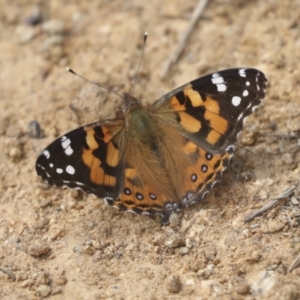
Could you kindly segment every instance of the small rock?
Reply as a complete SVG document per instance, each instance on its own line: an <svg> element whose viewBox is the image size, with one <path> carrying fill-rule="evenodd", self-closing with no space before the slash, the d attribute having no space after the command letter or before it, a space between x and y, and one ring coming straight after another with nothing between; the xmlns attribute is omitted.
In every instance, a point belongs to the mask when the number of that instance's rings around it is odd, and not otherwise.
<svg viewBox="0 0 300 300"><path fill-rule="evenodd" d="M281 158L284 163L287 164L292 164L294 162L293 158L291 154L287 152L283 153Z"/></svg>
<svg viewBox="0 0 300 300"><path fill-rule="evenodd" d="M236 292L241 295L244 295L248 293L250 289L250 287L248 283L246 282L242 282L238 284L236 288Z"/></svg>
<svg viewBox="0 0 300 300"><path fill-rule="evenodd" d="M21 25L17 27L16 32L16 33L18 37L19 42L23 44L24 43L26 43L33 39L37 34L37 32L36 28L30 27L25 25Z"/></svg>
<svg viewBox="0 0 300 300"><path fill-rule="evenodd" d="M53 19L48 21L44 23L43 23L42 27L43 31L51 35L56 34L63 34L64 32L64 24L61 20L55 19Z"/></svg>
<svg viewBox="0 0 300 300"><path fill-rule="evenodd" d="M44 271L42 271L38 276L36 280L37 284L40 285L48 285L50 281L49 274L48 272Z"/></svg>
<svg viewBox="0 0 300 300"><path fill-rule="evenodd" d="M9 157L14 161L16 161L20 160L22 156L22 152L20 148L14 147L10 149L9 153Z"/></svg>
<svg viewBox="0 0 300 300"><path fill-rule="evenodd" d="M262 297L275 288L279 283L280 282L277 274L273 271L261 271L261 272L257 274L254 278L252 278L251 286L251 290L252 290L256 293L257 293Z"/></svg>
<svg viewBox="0 0 300 300"><path fill-rule="evenodd" d="M53 280L53 284L57 286L61 286L66 284L67 280L65 272L63 271L58 278L57 278Z"/></svg>
<svg viewBox="0 0 300 300"><path fill-rule="evenodd" d="M62 288L59 286L55 286L53 287L52 288L51 295L61 294L62 292Z"/></svg>
<svg viewBox="0 0 300 300"><path fill-rule="evenodd" d="M250 254L250 252L247 258L246 256L246 261L250 264L254 264L258 262L261 258L261 254L258 251L254 251L254 252Z"/></svg>
<svg viewBox="0 0 300 300"><path fill-rule="evenodd" d="M252 173L250 172L244 171L246 172L242 172L240 175L241 180L244 182L246 182L252 179Z"/></svg>
<svg viewBox="0 0 300 300"><path fill-rule="evenodd" d="M78 200L82 200L84 196L84 192L81 190L73 189L75 190L71 190L71 197L74 199Z"/></svg>
<svg viewBox="0 0 300 300"><path fill-rule="evenodd" d="M21 287L24 288L26 288L32 286L34 284L34 280L32 279L26 279L28 280L24 280L21 284Z"/></svg>
<svg viewBox="0 0 300 300"><path fill-rule="evenodd" d="M43 298L44 298L50 295L51 291L51 287L48 285L43 285L45 284L41 285L37 288L37 291L38 295L42 297Z"/></svg>
<svg viewBox="0 0 300 300"><path fill-rule="evenodd" d="M256 133L252 132L249 133L244 135L241 141L242 145L245 146L251 146L255 144L256 140Z"/></svg>
<svg viewBox="0 0 300 300"><path fill-rule="evenodd" d="M49 241L51 241L51 242L57 239L64 237L66 233L64 228L59 227L57 228L52 229L50 234L49 237Z"/></svg>
<svg viewBox="0 0 300 300"><path fill-rule="evenodd" d="M291 201L294 205L298 205L299 203L299 202L295 196L293 196L291 197Z"/></svg>
<svg viewBox="0 0 300 300"><path fill-rule="evenodd" d="M174 228L178 226L180 223L180 216L176 213L172 213L169 218L170 226L170 227Z"/></svg>
<svg viewBox="0 0 300 300"><path fill-rule="evenodd" d="M37 6L35 7L34 7L32 12L24 21L24 23L29 24L27 25L35 26L42 22L42 13L41 9Z"/></svg>
<svg viewBox="0 0 300 300"><path fill-rule="evenodd" d="M49 223L49 219L45 217L42 217L37 223L36 227L40 229L42 229L46 227Z"/></svg>
<svg viewBox="0 0 300 300"><path fill-rule="evenodd" d="M208 279L211 275L213 271L213 270L206 268L198 270L197 275L198 276L204 279Z"/></svg>
<svg viewBox="0 0 300 300"><path fill-rule="evenodd" d="M88 247L87 245L84 249L84 253L91 256L95 254L96 250L94 247L88 245Z"/></svg>
<svg viewBox="0 0 300 300"><path fill-rule="evenodd" d="M177 248L181 246L185 246L185 244L181 236L180 236L176 234L174 234L174 235L168 238L165 242L165 246L169 247L170 248Z"/></svg>
<svg viewBox="0 0 300 300"><path fill-rule="evenodd" d="M36 138L38 139L43 138L44 135L39 123L37 121L33 120L28 124L27 131L28 136L32 138Z"/></svg>
<svg viewBox="0 0 300 300"><path fill-rule="evenodd" d="M179 293L179 292L181 289L181 284L182 286L179 276L173 276L167 283L167 290L171 293Z"/></svg>
<svg viewBox="0 0 300 300"><path fill-rule="evenodd" d="M74 246L73 248L73 252L76 253L83 254L84 253L84 249L83 246L79 246L81 245L77 246Z"/></svg>
<svg viewBox="0 0 300 300"><path fill-rule="evenodd" d="M37 257L47 253L52 249L45 244L41 242L37 242L32 244L31 244L28 249L28 251L29 255Z"/></svg>
<svg viewBox="0 0 300 300"><path fill-rule="evenodd" d="M179 247L177 251L178 253L179 254L184 255L189 253L190 250L186 247L180 247L180 249Z"/></svg>

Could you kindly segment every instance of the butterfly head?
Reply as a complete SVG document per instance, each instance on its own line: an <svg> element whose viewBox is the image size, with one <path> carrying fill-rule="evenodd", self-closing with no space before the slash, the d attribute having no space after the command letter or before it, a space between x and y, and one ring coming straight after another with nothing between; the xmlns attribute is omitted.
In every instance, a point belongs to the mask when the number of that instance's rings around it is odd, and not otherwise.
<svg viewBox="0 0 300 300"><path fill-rule="evenodd" d="M140 100L134 97L130 94L126 92L123 94L125 103L123 107L123 111L125 115L132 111L136 109L138 109L142 107Z"/></svg>

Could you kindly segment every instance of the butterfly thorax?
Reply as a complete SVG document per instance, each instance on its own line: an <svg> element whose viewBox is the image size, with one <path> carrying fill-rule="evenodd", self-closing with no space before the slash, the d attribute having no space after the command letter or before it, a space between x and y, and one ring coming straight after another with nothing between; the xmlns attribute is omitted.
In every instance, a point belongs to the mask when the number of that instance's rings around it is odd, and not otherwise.
<svg viewBox="0 0 300 300"><path fill-rule="evenodd" d="M125 103L123 110L124 110L124 114L126 126L126 131L138 141L146 144L150 143L154 141L157 134L157 126L153 119L149 110L141 104L139 100L133 97L129 94L125 93L124 95Z"/></svg>

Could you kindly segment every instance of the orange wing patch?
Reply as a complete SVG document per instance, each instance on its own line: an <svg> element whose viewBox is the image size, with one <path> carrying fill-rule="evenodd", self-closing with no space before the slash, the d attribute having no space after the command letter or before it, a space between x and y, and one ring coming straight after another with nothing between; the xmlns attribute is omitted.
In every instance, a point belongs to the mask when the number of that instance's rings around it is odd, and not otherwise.
<svg viewBox="0 0 300 300"><path fill-rule="evenodd" d="M111 167L115 167L119 164L120 160L120 151L116 148L111 140L113 135L110 130L106 125L101 127L103 137L97 136L95 131L93 127L86 126L84 128L86 132L86 142L89 148L90 149L83 149L82 160L86 166L90 169L90 180L94 183L98 185L115 186L117 181L117 177L106 174L103 166L104 164L99 158L94 155L93 151L99 148L101 143L103 147L107 147L106 155L106 159L105 163Z"/></svg>

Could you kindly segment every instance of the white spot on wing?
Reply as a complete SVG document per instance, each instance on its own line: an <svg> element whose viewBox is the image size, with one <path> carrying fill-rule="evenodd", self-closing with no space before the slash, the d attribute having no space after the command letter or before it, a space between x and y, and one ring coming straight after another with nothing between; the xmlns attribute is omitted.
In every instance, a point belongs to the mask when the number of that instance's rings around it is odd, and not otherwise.
<svg viewBox="0 0 300 300"><path fill-rule="evenodd" d="M69 145L69 147L65 149L65 154L69 156L72 155L74 151L73 150Z"/></svg>
<svg viewBox="0 0 300 300"><path fill-rule="evenodd" d="M52 164L54 163L51 163L49 165L51 169L54 165Z"/></svg>
<svg viewBox="0 0 300 300"><path fill-rule="evenodd" d="M75 174L75 170L73 166L69 165L66 167L66 172L71 175Z"/></svg>
<svg viewBox="0 0 300 300"><path fill-rule="evenodd" d="M219 92L223 92L226 91L227 88L225 84L217 84L217 88Z"/></svg>
<svg viewBox="0 0 300 300"><path fill-rule="evenodd" d="M246 85L249 86L250 86L250 82L248 81L246 81Z"/></svg>
<svg viewBox="0 0 300 300"><path fill-rule="evenodd" d="M236 96L232 97L232 104L235 106L239 106L241 102L241 98L239 96Z"/></svg>
<svg viewBox="0 0 300 300"><path fill-rule="evenodd" d="M239 71L239 75L242 77L246 77L246 71L245 73L246 69L242 68L244 69L240 69Z"/></svg>
<svg viewBox="0 0 300 300"><path fill-rule="evenodd" d="M245 97L249 95L249 94L248 90L244 90L243 93L244 98Z"/></svg>
<svg viewBox="0 0 300 300"><path fill-rule="evenodd" d="M222 76L217 76L219 77L213 77L212 80L213 84L219 84L224 83L224 80Z"/></svg>
<svg viewBox="0 0 300 300"><path fill-rule="evenodd" d="M48 150L44 150L42 154L48 159L50 158L50 152Z"/></svg>
<svg viewBox="0 0 300 300"><path fill-rule="evenodd" d="M219 92L223 92L226 91L227 87L222 76L221 77L218 73L214 73L212 76L212 80L211 78L212 83L217 85L217 89Z"/></svg>
<svg viewBox="0 0 300 300"><path fill-rule="evenodd" d="M71 144L71 140L66 138L64 135L61 139L62 142L61 143L62 146L65 150L65 154L69 156L72 154L73 154L73 150L70 145Z"/></svg>
<svg viewBox="0 0 300 300"><path fill-rule="evenodd" d="M62 138L62 143L61 144L64 149L65 149L69 146L71 142L69 138L68 140L65 136L63 140Z"/></svg>
<svg viewBox="0 0 300 300"><path fill-rule="evenodd" d="M58 174L62 174L63 173L63 169L59 168L57 168L56 171Z"/></svg>

